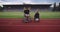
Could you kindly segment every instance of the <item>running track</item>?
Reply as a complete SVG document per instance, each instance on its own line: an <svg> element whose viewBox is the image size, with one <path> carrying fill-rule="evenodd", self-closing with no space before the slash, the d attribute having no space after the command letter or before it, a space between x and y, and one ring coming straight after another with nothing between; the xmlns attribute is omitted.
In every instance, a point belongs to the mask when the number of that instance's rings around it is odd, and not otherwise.
<svg viewBox="0 0 60 32"><path fill-rule="evenodd" d="M31 23L23 23L22 19L18 18L14 19L16 18L0 18L0 32L60 32L60 19L41 19L39 23L34 23L33 19Z"/></svg>

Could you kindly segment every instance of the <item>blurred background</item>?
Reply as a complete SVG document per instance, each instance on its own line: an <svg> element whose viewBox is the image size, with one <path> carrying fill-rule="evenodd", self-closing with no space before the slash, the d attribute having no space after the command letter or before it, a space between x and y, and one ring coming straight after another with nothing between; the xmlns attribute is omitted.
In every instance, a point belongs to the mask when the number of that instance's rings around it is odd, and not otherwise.
<svg viewBox="0 0 60 32"><path fill-rule="evenodd" d="M22 11L24 7L31 7L31 11L36 11L34 10L39 9L41 11L59 11L60 9L60 0L0 0L0 11Z"/></svg>
<svg viewBox="0 0 60 32"><path fill-rule="evenodd" d="M20 18L23 17L23 13L24 7L31 7L31 17L34 16L34 11L35 13L36 9L39 9L40 13L40 17L45 18L60 18L60 0L0 0L0 18ZM15 16L16 17L14 17L14 16ZM20 17L20 16L21 16L22 17Z"/></svg>

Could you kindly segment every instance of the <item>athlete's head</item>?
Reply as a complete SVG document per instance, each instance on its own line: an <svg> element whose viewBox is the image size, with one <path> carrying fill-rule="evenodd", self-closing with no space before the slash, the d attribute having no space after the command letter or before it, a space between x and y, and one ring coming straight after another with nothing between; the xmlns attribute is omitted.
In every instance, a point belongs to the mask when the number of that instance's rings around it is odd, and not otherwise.
<svg viewBox="0 0 60 32"><path fill-rule="evenodd" d="M24 10L30 10L32 8L30 7L24 7Z"/></svg>

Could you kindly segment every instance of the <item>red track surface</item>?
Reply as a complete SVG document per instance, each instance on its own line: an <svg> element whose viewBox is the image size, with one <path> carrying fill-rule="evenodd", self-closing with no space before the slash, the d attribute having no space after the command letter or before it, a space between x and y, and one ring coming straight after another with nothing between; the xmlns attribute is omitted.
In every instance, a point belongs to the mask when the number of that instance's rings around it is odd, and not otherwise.
<svg viewBox="0 0 60 32"><path fill-rule="evenodd" d="M0 32L60 32L60 19L41 19L39 23L34 23L34 21L33 21L30 23L24 23L23 24L22 19L18 19L6 18L0 18Z"/></svg>

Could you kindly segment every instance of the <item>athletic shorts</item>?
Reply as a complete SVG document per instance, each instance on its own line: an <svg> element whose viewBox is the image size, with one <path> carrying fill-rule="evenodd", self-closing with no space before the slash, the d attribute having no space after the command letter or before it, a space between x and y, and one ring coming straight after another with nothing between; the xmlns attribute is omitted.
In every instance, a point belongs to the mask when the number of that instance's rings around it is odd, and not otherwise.
<svg viewBox="0 0 60 32"><path fill-rule="evenodd" d="M25 14L25 16L29 16L29 14Z"/></svg>
<svg viewBox="0 0 60 32"><path fill-rule="evenodd" d="M35 18L36 21L40 20L38 19L40 18Z"/></svg>

